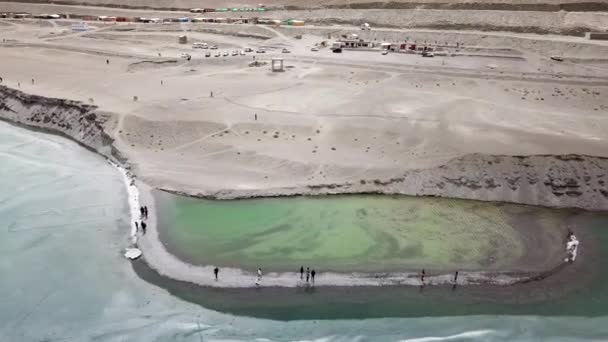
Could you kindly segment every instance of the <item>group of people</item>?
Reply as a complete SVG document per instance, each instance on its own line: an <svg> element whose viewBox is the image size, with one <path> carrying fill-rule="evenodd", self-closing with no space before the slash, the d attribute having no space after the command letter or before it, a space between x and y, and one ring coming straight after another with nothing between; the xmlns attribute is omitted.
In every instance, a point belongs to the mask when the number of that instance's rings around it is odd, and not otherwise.
<svg viewBox="0 0 608 342"><path fill-rule="evenodd" d="M306 283L312 283L314 286L316 272L313 268L311 271L309 267L307 267L306 270ZM305 267L301 266L300 271L300 280L304 280L304 268Z"/></svg>
<svg viewBox="0 0 608 342"><path fill-rule="evenodd" d="M420 275L421 286L424 286L425 284L425 280L426 274L425 269L422 269ZM453 280L453 288L455 288L457 284L458 279L459 271L455 271L454 277Z"/></svg>
<svg viewBox="0 0 608 342"><path fill-rule="evenodd" d="M148 210L147 206L142 206L141 205L140 210L141 219L147 219L148 217Z"/></svg>
<svg viewBox="0 0 608 342"><path fill-rule="evenodd" d="M147 206L140 206L140 222L136 221L135 222L136 232L140 232L139 231L141 227L142 234L145 236L146 232L147 225L145 221L146 220L148 219L148 210Z"/></svg>
<svg viewBox="0 0 608 342"><path fill-rule="evenodd" d="M314 284L316 272L313 268L311 271L309 267L307 267L306 270L306 283L310 283ZM257 275L255 283L256 286L260 286L261 284L263 273L261 268L258 268L257 273ZM213 270L215 281L218 281L219 273L220 269L216 266ZM300 271L300 279L303 280L304 278L304 268L305 267L301 266Z"/></svg>

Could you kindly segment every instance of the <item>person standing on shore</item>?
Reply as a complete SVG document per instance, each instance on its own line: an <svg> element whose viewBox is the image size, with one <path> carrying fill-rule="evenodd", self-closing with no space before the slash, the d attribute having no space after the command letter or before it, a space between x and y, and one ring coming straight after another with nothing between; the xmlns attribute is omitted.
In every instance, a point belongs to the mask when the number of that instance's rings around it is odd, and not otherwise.
<svg viewBox="0 0 608 342"><path fill-rule="evenodd" d="M147 206L144 206L144 210L145 218L148 219L148 210Z"/></svg>
<svg viewBox="0 0 608 342"><path fill-rule="evenodd" d="M314 269L311 272L311 281L314 286L316 271Z"/></svg>
<svg viewBox="0 0 608 342"><path fill-rule="evenodd" d="M303 276L304 270L303 266L301 266L300 271L300 280L303 280Z"/></svg>
<svg viewBox="0 0 608 342"><path fill-rule="evenodd" d="M142 232L144 236L146 233L146 227L147 227L146 223L142 221L141 224Z"/></svg>
<svg viewBox="0 0 608 342"><path fill-rule="evenodd" d="M257 273L256 286L260 286L262 278L262 269L260 268L258 268Z"/></svg>
<svg viewBox="0 0 608 342"><path fill-rule="evenodd" d="M310 275L310 271L309 267L307 267L306 272L306 282L309 283Z"/></svg>
<svg viewBox="0 0 608 342"><path fill-rule="evenodd" d="M135 221L136 232L139 232L139 225L137 221Z"/></svg>
<svg viewBox="0 0 608 342"><path fill-rule="evenodd" d="M458 284L457 283L458 277L459 272L457 271L456 270L454 277L454 285Z"/></svg>
<svg viewBox="0 0 608 342"><path fill-rule="evenodd" d="M144 216L144 207L142 206L140 206L140 216L143 220Z"/></svg>
<svg viewBox="0 0 608 342"><path fill-rule="evenodd" d="M422 285L424 285L425 273L425 269L422 269L421 274L421 279Z"/></svg>
<svg viewBox="0 0 608 342"><path fill-rule="evenodd" d="M217 267L214 268L215 281L218 281L219 268Z"/></svg>

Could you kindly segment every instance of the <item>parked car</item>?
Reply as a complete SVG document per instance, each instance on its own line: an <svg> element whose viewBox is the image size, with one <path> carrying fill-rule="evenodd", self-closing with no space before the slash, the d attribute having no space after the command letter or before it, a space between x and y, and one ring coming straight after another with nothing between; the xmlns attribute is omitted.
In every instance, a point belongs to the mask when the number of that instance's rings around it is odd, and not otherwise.
<svg viewBox="0 0 608 342"><path fill-rule="evenodd" d="M238 52L239 51L236 50L232 51L232 56L238 56Z"/></svg>
<svg viewBox="0 0 608 342"><path fill-rule="evenodd" d="M206 52L205 55L205 57L210 57L211 55L211 53L210 52Z"/></svg>
<svg viewBox="0 0 608 342"><path fill-rule="evenodd" d="M422 57L434 57L434 52L431 52L425 51L422 53Z"/></svg>
<svg viewBox="0 0 608 342"><path fill-rule="evenodd" d="M191 59L191 55L186 53L182 53L180 56L181 58L189 60Z"/></svg>
<svg viewBox="0 0 608 342"><path fill-rule="evenodd" d="M290 49L284 48L282 49L282 53L289 53L292 51L288 50Z"/></svg>
<svg viewBox="0 0 608 342"><path fill-rule="evenodd" d="M320 50L316 47L312 47L310 51L316 52Z"/></svg>
<svg viewBox="0 0 608 342"><path fill-rule="evenodd" d="M386 55L390 52L388 50L384 50L380 53L383 55Z"/></svg>
<svg viewBox="0 0 608 342"><path fill-rule="evenodd" d="M208 47L206 43L199 42L195 42L192 46L193 49L206 49Z"/></svg>
<svg viewBox="0 0 608 342"><path fill-rule="evenodd" d="M240 55L245 55L245 51L241 50L240 53Z"/></svg>
<svg viewBox="0 0 608 342"><path fill-rule="evenodd" d="M229 55L228 51L223 51L222 55L225 56L229 56Z"/></svg>
<svg viewBox="0 0 608 342"><path fill-rule="evenodd" d="M214 56L216 57L220 57L221 55L222 54L218 51L219 52L216 52Z"/></svg>
<svg viewBox="0 0 608 342"><path fill-rule="evenodd" d="M562 57L558 56L551 56L550 59L555 61L562 62L563 62L564 59Z"/></svg>
<svg viewBox="0 0 608 342"><path fill-rule="evenodd" d="M248 47L247 47L243 50L246 52L253 52L253 49Z"/></svg>
<svg viewBox="0 0 608 342"><path fill-rule="evenodd" d="M210 49L215 50L216 50L219 48L215 45L214 45L210 47Z"/></svg>
<svg viewBox="0 0 608 342"><path fill-rule="evenodd" d="M263 48L259 48L261 49L256 50L256 53L265 53L265 50Z"/></svg>

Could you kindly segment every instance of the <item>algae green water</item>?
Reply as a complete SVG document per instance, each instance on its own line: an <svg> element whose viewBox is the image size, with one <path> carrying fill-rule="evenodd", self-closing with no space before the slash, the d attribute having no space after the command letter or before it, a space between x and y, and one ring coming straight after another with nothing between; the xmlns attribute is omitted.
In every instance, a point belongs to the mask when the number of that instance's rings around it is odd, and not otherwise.
<svg viewBox="0 0 608 342"><path fill-rule="evenodd" d="M158 192L156 198L163 211L160 223L161 238L170 252L190 263L240 267L253 270L260 266L274 270L296 270L302 265L313 265L324 270L345 271L382 271L427 268L440 269L496 269L511 265L524 254L525 237L521 233L525 230L561 241L560 230L555 228L563 225L562 216L551 211L533 207L435 198L418 198L403 196L344 196L253 199L233 201L200 200ZM522 216L531 218L522 223L515 219Z"/></svg>

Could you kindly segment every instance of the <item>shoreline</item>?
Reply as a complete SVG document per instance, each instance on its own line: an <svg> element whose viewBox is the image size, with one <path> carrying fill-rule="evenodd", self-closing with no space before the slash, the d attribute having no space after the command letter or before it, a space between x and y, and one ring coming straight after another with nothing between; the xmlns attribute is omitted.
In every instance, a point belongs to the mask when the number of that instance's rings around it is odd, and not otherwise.
<svg viewBox="0 0 608 342"><path fill-rule="evenodd" d="M140 198L146 205L150 204L152 214L149 220L149 233L142 239L136 240L141 247L147 264L164 276L174 279L194 283L201 286L238 288L243 287L255 287L255 275L237 268L222 268L222 278L232 280L216 283L213 278L213 266L195 266L185 263L166 251L159 238L156 226L155 205L148 185L137 180L137 176L130 171L127 158L115 163L116 154L120 155L120 151L115 148L112 140L98 139L105 143L100 146L90 145L57 127L46 127L42 125L31 124L17 118L2 117L3 121L34 130L66 137L102 156L118 168L123 175L129 196L129 203L131 216L130 233L133 240L134 234L133 220L137 215ZM319 286L372 286L403 285L416 286L420 285L417 273L404 272L385 275L358 273L351 274L331 273L319 273ZM459 278L459 285L472 284L498 285L502 286L543 279L550 275L534 274L515 274L511 272L498 273L462 272ZM297 273L271 273L264 274L262 286L302 287ZM451 285L452 274L427 275L428 285ZM306 195L323 195L346 192L341 187L331 186L318 186L316 192L312 191ZM75 107L82 116L95 107L87 106L81 109L78 102L69 102L70 106ZM552 156L557 160L582 160L580 156L567 155L565 156ZM385 188L372 193L392 194ZM404 179L392 179L387 182L403 183ZM97 125L100 134L106 134L102 126ZM370 183L374 185L382 185L382 180ZM24 96L30 96L18 90L12 90ZM38 96L31 96L36 100L46 98ZM531 157L512 157L518 159L535 158ZM49 101L64 101L58 99L46 99ZM12 109L4 105L1 109ZM426 170L413 170L418 173ZM285 195L281 193L273 196Z"/></svg>
<svg viewBox="0 0 608 342"><path fill-rule="evenodd" d="M171 279L188 282L201 286L223 288L254 288L257 275L253 272L249 272L238 268L222 268L221 274L233 278L230 282L216 282L213 278L213 265L199 266L186 263L167 251L159 237L156 222L156 204L151 192L151 187L140 181L125 167L113 161L106 156L85 145L78 143L83 147L100 155L122 175L127 192L130 217L130 235L132 243L141 247L146 264L160 274ZM333 286L337 287L352 286L421 286L418 272L384 272L374 273L354 272L350 273L334 272L318 273L317 279L323 279L321 283L317 282L316 286ZM459 273L458 286L487 285L509 286L524 283L541 281L549 277L563 268L566 264L560 264L552 269L540 272L529 273L521 272L484 272L464 271ZM263 287L310 287L310 285L300 280L297 272L270 272L264 275ZM147 221L148 227L146 235L138 235L133 223L138 220L141 198L151 208L152 214ZM425 286L438 286L453 285L453 274L430 274L426 276ZM59 132L50 132L46 129L7 121L7 123L38 132L57 135L72 140L69 136ZM174 274L170 271L163 271L161 259L174 265L183 265L172 270L181 269L181 274ZM184 276L184 274L198 273L198 281L193 281L192 277ZM149 257L149 250L154 250L155 259ZM294 194L286 197L301 196L307 196ZM321 194L329 196L333 194ZM381 193L374 194L389 195Z"/></svg>
<svg viewBox="0 0 608 342"><path fill-rule="evenodd" d="M188 263L167 251L160 238L156 220L157 210L156 202L149 186L140 182L136 182L140 193L140 198L150 209L152 213L147 220L148 227L146 235L139 235L138 244L144 253L144 262L152 269L161 275L174 280L187 282L199 286L217 288L255 288L257 274L239 268L229 267L222 267L220 271L220 281L215 281L213 273L214 265L196 265ZM421 286L420 276L418 272L377 272L373 273L359 272L318 272L314 286L300 280L298 272L269 272L264 274L262 282L260 287L285 287L289 288L304 287L347 287L376 286ZM551 269L535 272L493 271L486 272L480 271L465 271L459 272L457 286L487 285L504 286L510 286L518 284L542 281L551 276L570 266L570 264L561 261ZM453 273L429 274L425 278L424 286L437 286L454 285Z"/></svg>

